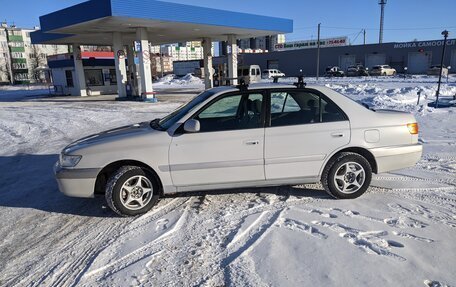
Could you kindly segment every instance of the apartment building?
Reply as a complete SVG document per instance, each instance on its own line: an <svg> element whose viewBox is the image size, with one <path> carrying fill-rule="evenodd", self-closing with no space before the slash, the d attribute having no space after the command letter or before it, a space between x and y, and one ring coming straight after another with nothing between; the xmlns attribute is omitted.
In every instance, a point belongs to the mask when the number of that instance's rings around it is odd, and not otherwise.
<svg viewBox="0 0 456 287"><path fill-rule="evenodd" d="M0 23L0 83L7 84L22 84L48 81L47 72L47 56L69 52L67 46L51 45L31 45L30 33L37 30L38 26L32 29L23 28L19 28L14 25L9 25L5 22Z"/></svg>

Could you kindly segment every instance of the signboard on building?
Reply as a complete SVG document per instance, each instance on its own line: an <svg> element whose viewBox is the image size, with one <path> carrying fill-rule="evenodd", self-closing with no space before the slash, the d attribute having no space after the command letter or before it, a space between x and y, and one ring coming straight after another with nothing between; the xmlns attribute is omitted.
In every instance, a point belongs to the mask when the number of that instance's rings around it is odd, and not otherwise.
<svg viewBox="0 0 456 287"><path fill-rule="evenodd" d="M288 42L280 44L276 44L275 47L275 51L284 51L302 49L312 48L316 48L317 46L317 40L305 40L303 41L298 41ZM338 38L334 38L320 39L320 47L324 48L325 47L331 47L346 46L348 43L348 38L346 37L336 37Z"/></svg>
<svg viewBox="0 0 456 287"><path fill-rule="evenodd" d="M444 42L444 40L434 40L432 41L419 41L411 42L399 43L395 43L394 46L395 49L413 48L417 48L436 47L443 46ZM450 39L452 40L447 40L447 46L449 46L456 45L456 39Z"/></svg>

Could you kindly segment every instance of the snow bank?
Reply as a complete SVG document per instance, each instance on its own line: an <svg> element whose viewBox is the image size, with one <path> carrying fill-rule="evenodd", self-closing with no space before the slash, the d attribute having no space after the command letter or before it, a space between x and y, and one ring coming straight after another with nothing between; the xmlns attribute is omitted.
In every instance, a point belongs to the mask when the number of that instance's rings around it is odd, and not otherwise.
<svg viewBox="0 0 456 287"><path fill-rule="evenodd" d="M44 85L33 85L29 86L25 85L18 85L16 86L0 86L0 101L12 101L19 100L36 96L41 96L49 94L49 88Z"/></svg>
<svg viewBox="0 0 456 287"><path fill-rule="evenodd" d="M167 86L171 88L184 88L191 89L193 88L204 89L204 84L203 80L197 77L196 77L189 73L190 74L188 74L181 78L176 78L176 76L172 74L168 75L165 76L158 81L155 85L157 87L162 89L167 87Z"/></svg>

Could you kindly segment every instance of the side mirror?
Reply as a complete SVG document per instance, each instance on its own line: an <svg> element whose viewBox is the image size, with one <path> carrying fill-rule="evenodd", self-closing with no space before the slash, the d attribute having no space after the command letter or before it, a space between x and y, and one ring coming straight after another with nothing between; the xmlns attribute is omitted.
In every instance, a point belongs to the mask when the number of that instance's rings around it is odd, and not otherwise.
<svg viewBox="0 0 456 287"><path fill-rule="evenodd" d="M196 133L200 131L200 122L198 120L194 119L189 119L191 120L187 120L184 125L184 130L189 133Z"/></svg>

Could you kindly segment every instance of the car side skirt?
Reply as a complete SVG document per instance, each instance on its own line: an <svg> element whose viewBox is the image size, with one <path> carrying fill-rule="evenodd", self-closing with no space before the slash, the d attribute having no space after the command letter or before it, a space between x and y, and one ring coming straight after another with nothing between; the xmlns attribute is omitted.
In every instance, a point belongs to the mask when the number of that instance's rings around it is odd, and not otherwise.
<svg viewBox="0 0 456 287"><path fill-rule="evenodd" d="M203 185L187 186L177 187L177 192L198 191L210 190L215 189L227 189L238 188L261 187L273 186L288 185L295 185L313 183L319 182L318 176L313 177L308 177L292 178L275 180L253 181L242 182L226 183L217 184Z"/></svg>

